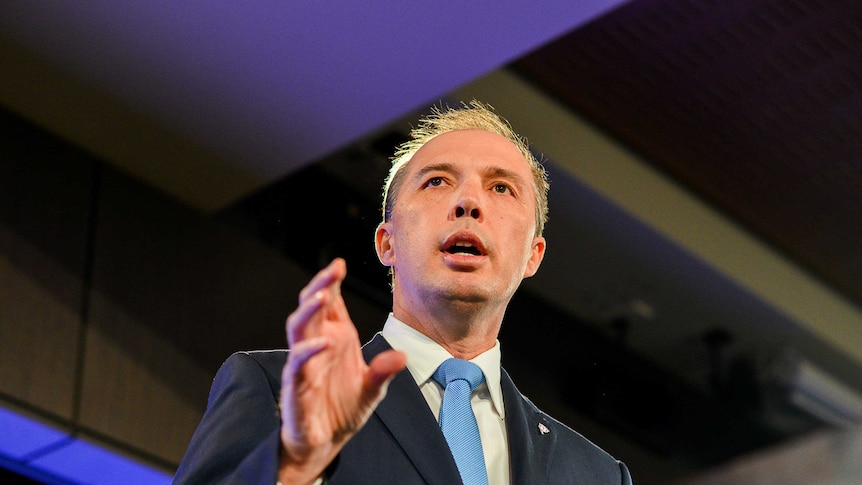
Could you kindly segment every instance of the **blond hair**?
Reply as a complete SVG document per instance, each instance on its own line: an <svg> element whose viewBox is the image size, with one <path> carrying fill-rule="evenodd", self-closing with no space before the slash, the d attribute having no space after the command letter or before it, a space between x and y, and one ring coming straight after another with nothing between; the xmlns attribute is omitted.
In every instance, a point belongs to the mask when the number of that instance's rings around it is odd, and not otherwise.
<svg viewBox="0 0 862 485"><path fill-rule="evenodd" d="M422 146L436 136L453 131L475 129L483 130L500 135L512 142L530 166L533 177L535 198L536 235L541 235L548 218L547 196L549 185L545 169L529 149L527 141L516 133L507 121L496 113L491 106L472 99L471 103L463 103L461 108L440 107L434 106L428 116L420 120L418 126L411 130L410 139L397 147L392 160L392 165L384 185L382 213L384 222L390 220L400 187L403 182L405 172L403 169Z"/></svg>

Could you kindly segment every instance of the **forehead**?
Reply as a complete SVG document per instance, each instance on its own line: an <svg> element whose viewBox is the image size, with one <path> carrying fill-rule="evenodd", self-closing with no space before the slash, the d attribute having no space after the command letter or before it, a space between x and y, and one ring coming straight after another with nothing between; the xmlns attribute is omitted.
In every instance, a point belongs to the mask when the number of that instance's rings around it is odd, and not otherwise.
<svg viewBox="0 0 862 485"><path fill-rule="evenodd" d="M476 163L484 166L493 165L524 174L529 174L531 170L527 161L515 145L508 139L498 134L483 130L476 129L451 131L437 136L426 143L417 151L407 165L408 172L414 171L425 165L433 163Z"/></svg>

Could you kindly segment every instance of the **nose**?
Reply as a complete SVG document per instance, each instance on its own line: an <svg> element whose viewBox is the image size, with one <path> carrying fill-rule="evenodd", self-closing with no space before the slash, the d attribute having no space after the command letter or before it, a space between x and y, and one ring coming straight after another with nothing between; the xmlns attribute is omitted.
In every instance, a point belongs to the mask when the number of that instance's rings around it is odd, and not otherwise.
<svg viewBox="0 0 862 485"><path fill-rule="evenodd" d="M455 217L458 218L462 217L468 214L474 219L480 219L480 212L479 208L475 207L471 208L464 207L463 205L458 205L455 210Z"/></svg>
<svg viewBox="0 0 862 485"><path fill-rule="evenodd" d="M478 221L482 218L483 212L481 205L478 199L474 194L464 190L458 197L451 213L452 219L458 219L464 217L469 217Z"/></svg>

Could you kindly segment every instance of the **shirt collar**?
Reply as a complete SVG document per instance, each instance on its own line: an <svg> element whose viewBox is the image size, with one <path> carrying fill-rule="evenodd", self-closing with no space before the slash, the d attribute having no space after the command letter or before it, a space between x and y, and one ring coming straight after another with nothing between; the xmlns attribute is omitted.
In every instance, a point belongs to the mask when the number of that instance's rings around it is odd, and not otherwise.
<svg viewBox="0 0 862 485"><path fill-rule="evenodd" d="M407 357L407 367L418 386L422 386L431 379L434 373L441 363L452 356L449 352L432 339L397 319L390 313L381 333L392 348L404 352ZM505 417L500 379L501 375L501 351L499 339L495 346L470 360L481 368L485 376L485 382L494 407L501 419Z"/></svg>

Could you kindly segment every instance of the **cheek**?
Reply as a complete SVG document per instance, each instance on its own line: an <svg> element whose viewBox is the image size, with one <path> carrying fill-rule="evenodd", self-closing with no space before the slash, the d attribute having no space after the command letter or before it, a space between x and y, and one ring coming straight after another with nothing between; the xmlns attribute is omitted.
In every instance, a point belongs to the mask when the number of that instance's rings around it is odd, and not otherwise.
<svg viewBox="0 0 862 485"><path fill-rule="evenodd" d="M393 247L396 252L396 255L400 254L406 260L413 251L414 253L418 243L417 238L421 237L416 229L419 225L415 224L415 218L408 220L413 223L402 224L405 228L397 232L395 237L393 239Z"/></svg>
<svg viewBox="0 0 862 485"><path fill-rule="evenodd" d="M515 211L510 211L502 214L500 220L505 221L509 228L509 231L512 237L519 241L526 238L531 242L535 231L534 220L532 217L526 217Z"/></svg>
<svg viewBox="0 0 862 485"><path fill-rule="evenodd" d="M527 265L533 254L534 231L532 225L528 226L521 226L521 230L515 231L510 235L513 246L517 244L518 248L523 256L523 264ZM522 230L526 227L529 230Z"/></svg>

